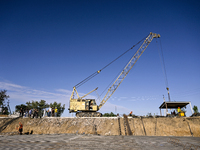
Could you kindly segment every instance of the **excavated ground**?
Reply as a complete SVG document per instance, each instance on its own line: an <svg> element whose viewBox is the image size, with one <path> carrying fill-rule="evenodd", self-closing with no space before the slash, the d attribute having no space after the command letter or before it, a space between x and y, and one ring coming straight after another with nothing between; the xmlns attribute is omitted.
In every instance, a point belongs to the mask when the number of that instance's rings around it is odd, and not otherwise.
<svg viewBox="0 0 200 150"><path fill-rule="evenodd" d="M85 134L108 135L124 135L147 136L187 136L200 137L200 117L192 117L170 118L128 118L127 123L125 118L109 117L111 118L103 117L97 118L33 118L35 119L27 118L0 118L0 134L12 133L17 132L16 128L17 128L20 121L23 125L23 131L24 133L33 131L33 134L64 134L68 133L77 134Z"/></svg>

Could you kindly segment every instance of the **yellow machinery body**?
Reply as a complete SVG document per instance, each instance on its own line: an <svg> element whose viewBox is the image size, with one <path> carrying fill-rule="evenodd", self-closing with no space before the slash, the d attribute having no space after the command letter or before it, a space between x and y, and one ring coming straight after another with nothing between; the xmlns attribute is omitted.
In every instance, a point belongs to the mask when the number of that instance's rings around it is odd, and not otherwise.
<svg viewBox="0 0 200 150"><path fill-rule="evenodd" d="M98 107L96 103L95 99L71 99L70 102L70 112L74 112L85 111L96 111L94 112L98 111Z"/></svg>

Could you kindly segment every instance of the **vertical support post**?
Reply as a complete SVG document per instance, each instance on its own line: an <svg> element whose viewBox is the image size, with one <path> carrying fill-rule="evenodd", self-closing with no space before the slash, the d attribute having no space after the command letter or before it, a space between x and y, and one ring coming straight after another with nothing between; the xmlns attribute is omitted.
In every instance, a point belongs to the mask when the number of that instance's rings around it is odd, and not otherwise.
<svg viewBox="0 0 200 150"><path fill-rule="evenodd" d="M192 114L194 113L192 107L191 102L189 102L190 104L190 106Z"/></svg>
<svg viewBox="0 0 200 150"><path fill-rule="evenodd" d="M162 116L162 113L160 108L160 116Z"/></svg>
<svg viewBox="0 0 200 150"><path fill-rule="evenodd" d="M166 109L166 116L168 114L167 103L165 101Z"/></svg>
<svg viewBox="0 0 200 150"><path fill-rule="evenodd" d="M170 99L169 88L168 87L166 88L168 92L168 97L170 103Z"/></svg>
<svg viewBox="0 0 200 150"><path fill-rule="evenodd" d="M118 117L119 130L119 135L121 135L121 128L120 121L120 117Z"/></svg>

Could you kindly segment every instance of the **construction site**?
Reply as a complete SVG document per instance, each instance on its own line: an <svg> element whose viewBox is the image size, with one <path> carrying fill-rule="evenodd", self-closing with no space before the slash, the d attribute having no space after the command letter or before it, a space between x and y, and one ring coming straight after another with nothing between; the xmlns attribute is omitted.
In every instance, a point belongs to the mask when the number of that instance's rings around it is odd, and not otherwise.
<svg viewBox="0 0 200 150"><path fill-rule="evenodd" d="M183 136L196 137L200 137L200 117L190 117L168 118L164 117L156 118L133 118L125 116L123 117L96 117L90 118L92 117L74 118L67 118L63 117L59 118L54 117L50 118L38 118L34 119L28 118L0 118L0 135L7 135L17 133L16 127L20 121L23 125L23 129L24 127L23 133L31 133L32 130L34 134L62 134L66 133L75 134L82 134L105 135L120 135L127 136L125 135L140 136Z"/></svg>
<svg viewBox="0 0 200 150"><path fill-rule="evenodd" d="M125 135L142 136L183 136L200 137L200 120L199 113L194 113L190 102L180 101L173 102L170 100L170 96L167 78L166 73L164 59L163 62L163 66L166 83L166 87L168 95L168 101L164 99L164 102L159 106L160 111L160 115L144 117L145 116L138 116L132 115L132 111L129 115L118 116L112 117L102 117L100 110L115 92L120 85L153 39L157 39L161 37L160 34L150 32L149 35L141 40L136 44L105 66L92 74L74 86L69 102L69 113L76 113L76 118L64 117L45 117L45 115L41 118L26 118L20 117L12 118L6 117L0 119L0 134L12 134L16 132L16 126L18 122L22 123L24 127L23 133L30 134L30 133L35 134L81 134L104 135L111 136L118 135L127 136ZM90 80L94 77L100 74L103 70L136 46L141 44L138 49L125 66L121 72L111 85L107 88L107 92L98 106L95 99L87 98L86 97L98 89L98 87L83 96L79 96L77 89L78 88ZM183 108L187 108L185 107L189 104L193 117L185 117L185 112ZM173 109L174 112L169 113L167 109ZM165 111L165 115L162 114L162 109L166 110Z"/></svg>
<svg viewBox="0 0 200 150"><path fill-rule="evenodd" d="M34 150L63 149L72 150L76 149L87 150L173 150L200 150L200 56L199 42L200 38L200 0L173 0L169 1L159 0L150 1L146 0L40 0L33 1L21 0L0 0L0 33L1 37L0 46L0 150L10 150L29 149Z"/></svg>
<svg viewBox="0 0 200 150"><path fill-rule="evenodd" d="M170 97L169 88L167 83L166 70L164 69L166 81L166 87L168 95L168 100L163 99L163 103L159 106L160 111L160 115L136 116L130 112L130 114L116 115L113 117L103 117L100 109L111 97L128 74L137 61L154 38L160 38L160 35L155 33L150 32L150 34L117 58L101 69L95 72L85 79L74 86L69 102L69 113L75 113L76 117L52 117L51 115L45 116L45 115L34 118L33 116L26 117L13 115L0 115L0 149L10 148L13 149L19 149L22 143L25 149L33 148L62 149L92 149L96 148L101 149L133 149L133 147L137 149L177 149L181 148L186 149L200 149L200 118L199 113L194 113L190 102L182 101L171 101ZM107 92L98 106L95 99L88 98L86 97L98 89L97 88L80 97L76 89L103 71L107 67L133 48L140 43L141 41L142 44L112 84L107 90ZM192 117L186 117L184 109L189 104L192 113ZM169 109L175 110L169 114ZM164 108L164 114L161 113ZM19 124L21 128L20 131Z"/></svg>
<svg viewBox="0 0 200 150"><path fill-rule="evenodd" d="M157 150L162 149L191 149L196 150L200 149L199 140L200 142L200 117L190 117L168 118L164 117L156 118L133 118L125 116L123 117L93 117L71 118L63 118L65 117L57 118L34 118L36 119L28 118L0 118L0 149L8 148L17 149L23 145L24 149L36 147L34 148L67 149L78 149L82 148L87 149L92 149L96 148L103 149L153 149ZM23 135L19 135L18 131L16 130L19 122L23 123Z"/></svg>

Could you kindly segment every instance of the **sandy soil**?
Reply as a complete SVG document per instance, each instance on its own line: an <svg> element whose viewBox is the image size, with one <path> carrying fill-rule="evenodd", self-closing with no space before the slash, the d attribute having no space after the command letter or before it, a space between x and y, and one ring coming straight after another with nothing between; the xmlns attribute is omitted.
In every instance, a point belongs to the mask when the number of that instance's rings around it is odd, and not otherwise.
<svg viewBox="0 0 200 150"><path fill-rule="evenodd" d="M32 129L34 134L55 134L65 133L88 134L111 135L120 135L120 128L121 126L121 135L125 135L127 132L127 127L124 123L124 118L120 118L120 125L119 127L119 122L118 118L106 118L103 117L99 118L40 118L35 119L27 118L20 118L15 120L4 129L1 133L12 132L17 132L16 128L21 121L23 125L23 132L31 132ZM143 136L189 136L200 137L200 117L193 117L189 118L184 117L180 118L128 118L128 121L132 135ZM0 118L0 128L7 122L11 120L10 118Z"/></svg>

